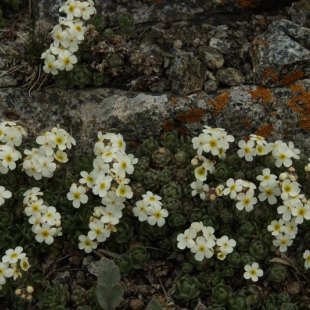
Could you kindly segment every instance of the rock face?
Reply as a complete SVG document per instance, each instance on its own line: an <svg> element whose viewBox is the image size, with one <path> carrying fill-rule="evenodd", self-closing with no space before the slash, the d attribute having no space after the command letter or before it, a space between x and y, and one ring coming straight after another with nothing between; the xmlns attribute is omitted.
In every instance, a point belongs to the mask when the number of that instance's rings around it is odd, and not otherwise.
<svg viewBox="0 0 310 310"><path fill-rule="evenodd" d="M262 135L272 141L277 139L291 140L304 151L310 152L310 140L308 136L310 128L310 31L309 27L310 9L308 0L299 1L231 0L222 1L176 0L163 1L157 0L132 1L124 0L106 0L99 3L97 9L104 17L108 27L116 26L120 12L130 12L135 22L139 39L128 44L123 50L123 66L120 71L128 75L123 80L119 78L108 87L61 90L55 87L32 92L31 96L20 88L15 86L18 82L14 75L6 75L9 64L0 59L0 118L19 121L33 137L58 124L71 132L78 142L77 153L91 152L98 131L123 133L129 147L134 147L150 136L159 137L166 131L176 130L181 134L193 136L200 133L203 125L224 128L237 139L243 139L251 133ZM36 16L56 24L58 19L58 10L64 1L56 0L32 1ZM5 52L11 47L3 46Z"/></svg>
<svg viewBox="0 0 310 310"><path fill-rule="evenodd" d="M310 54L310 29L291 22L287 20L283 20L272 23L269 27L266 32L254 40L251 45L251 52L254 75L254 82L258 84L272 86L279 86L288 85L297 80L309 76Z"/></svg>

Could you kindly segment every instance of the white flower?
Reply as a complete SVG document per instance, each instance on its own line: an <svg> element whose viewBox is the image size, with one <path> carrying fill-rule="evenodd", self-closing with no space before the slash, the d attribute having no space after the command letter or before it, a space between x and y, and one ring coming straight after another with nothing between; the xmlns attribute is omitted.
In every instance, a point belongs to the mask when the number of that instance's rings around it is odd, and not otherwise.
<svg viewBox="0 0 310 310"><path fill-rule="evenodd" d="M59 162L64 163L68 162L67 152L66 154L65 152L61 150L57 150L56 154L54 154L54 158Z"/></svg>
<svg viewBox="0 0 310 310"><path fill-rule="evenodd" d="M116 161L113 165L114 170L117 171L119 177L124 178L125 178L126 174L126 173L131 174L132 174L134 170L134 166L131 163L131 159L126 155L120 154L116 156Z"/></svg>
<svg viewBox="0 0 310 310"><path fill-rule="evenodd" d="M11 266L11 268L8 268L5 273L5 276L9 278L12 277L13 277L14 281L19 277L22 277L22 274L20 269L17 265L17 263L13 263L9 266Z"/></svg>
<svg viewBox="0 0 310 310"><path fill-rule="evenodd" d="M245 142L244 140L240 140L242 141L239 141L238 145L240 149L237 151L238 155L240 158L245 157L245 160L248 161L252 161L254 156L256 155L256 151L254 147L254 141L252 140L247 141L249 142Z"/></svg>
<svg viewBox="0 0 310 310"><path fill-rule="evenodd" d="M45 205L43 205L43 201L42 199L38 199L38 200L28 202L28 207L24 208L26 209L24 210L27 216L31 216L37 213L46 213L47 209L47 206Z"/></svg>
<svg viewBox="0 0 310 310"><path fill-rule="evenodd" d="M9 263L0 262L0 285L5 284L6 280L5 279L6 275L6 271L9 267Z"/></svg>
<svg viewBox="0 0 310 310"><path fill-rule="evenodd" d="M4 204L5 202L4 198L5 199L9 199L8 198L12 197L12 191L11 193L8 189L7 191L3 186L0 186L0 206Z"/></svg>
<svg viewBox="0 0 310 310"><path fill-rule="evenodd" d="M70 52L71 51L66 50L61 54L59 55L58 60L59 61L58 66L60 70L64 70L69 71L73 69L73 64L77 63L77 57Z"/></svg>
<svg viewBox="0 0 310 310"><path fill-rule="evenodd" d="M287 251L287 247L292 245L293 242L292 237L292 236L288 234L284 234L280 233L276 236L276 240L273 240L273 245L279 247L279 251L281 252L285 252Z"/></svg>
<svg viewBox="0 0 310 310"><path fill-rule="evenodd" d="M202 227L202 231L203 237L204 237L206 241L206 245L210 248L214 247L216 243L216 238L214 234L215 231L213 227L209 226L205 227L205 226Z"/></svg>
<svg viewBox="0 0 310 310"><path fill-rule="evenodd" d="M239 201L236 205L236 206L238 210L242 210L245 208L246 211L248 212L252 211L254 206L257 202L257 198L255 197L254 196L254 190L249 190L245 193L247 194L241 193L240 192L237 196L238 201Z"/></svg>
<svg viewBox="0 0 310 310"><path fill-rule="evenodd" d="M50 72L53 75L57 75L58 73L58 62L55 57L54 55L50 54L48 55L47 55L44 62L43 71L49 74Z"/></svg>
<svg viewBox="0 0 310 310"><path fill-rule="evenodd" d="M226 236L222 236L219 240L218 238L216 244L220 247L220 251L225 253L229 253L233 252L233 247L237 246L236 245L236 241L233 239L228 239L228 237Z"/></svg>
<svg viewBox="0 0 310 310"><path fill-rule="evenodd" d="M192 239L196 238L196 232L194 229L188 228L190 229L186 229L184 233L182 233L178 234L177 239L178 242L177 247L180 249L185 249L185 247L191 248L192 247L195 245L195 241Z"/></svg>
<svg viewBox="0 0 310 310"><path fill-rule="evenodd" d="M206 258L210 258L213 256L214 252L215 251L211 248L210 248L207 246L205 238L202 236L200 236L196 238L196 244L190 248L191 252L194 253L195 253L195 259L198 261L202 261L206 256Z"/></svg>
<svg viewBox="0 0 310 310"><path fill-rule="evenodd" d="M27 204L30 201L34 201L38 200L38 195L43 195L43 192L40 192L40 188L36 187L34 187L26 191L23 195L25 197L23 201L23 204Z"/></svg>
<svg viewBox="0 0 310 310"><path fill-rule="evenodd" d="M60 220L61 216L59 212L57 212L56 208L52 206L48 206L50 207L47 207L47 211L44 215L43 213L42 220L43 222L47 222L48 224L52 226L55 225L56 221L59 220Z"/></svg>
<svg viewBox="0 0 310 310"><path fill-rule="evenodd" d="M7 145L4 145L0 146L0 160L2 160L2 163L3 167L6 167L10 169L10 170L14 170L16 167L16 163L15 163L21 156L20 152L16 151L13 147Z"/></svg>
<svg viewBox="0 0 310 310"><path fill-rule="evenodd" d="M67 14L67 19L69 20L73 20L75 16L76 17L80 17L81 15L81 10L79 6L78 5L79 1L70 0L66 2L66 4L61 7L60 6L59 12L63 12Z"/></svg>
<svg viewBox="0 0 310 310"><path fill-rule="evenodd" d="M73 201L73 205L75 208L79 208L81 203L83 204L87 203L88 199L88 196L84 193L86 193L86 190L84 186L78 186L74 183L73 183L70 188L70 192L68 193L67 194L67 199L71 201Z"/></svg>
<svg viewBox="0 0 310 310"><path fill-rule="evenodd" d="M98 242L104 242L110 235L110 231L108 231L105 227L103 222L96 220L98 221L94 221L89 224L89 228L92 230L88 232L88 238L91 240L97 239Z"/></svg>
<svg viewBox="0 0 310 310"><path fill-rule="evenodd" d="M120 134L115 134L111 136L110 140L112 144L113 149L114 148L116 148L120 151L125 151L126 145L126 144L123 139L123 136Z"/></svg>
<svg viewBox="0 0 310 310"><path fill-rule="evenodd" d="M289 148L285 147L279 147L278 149L274 150L272 154L274 159L276 160L275 162L275 166L277 167L281 167L282 165L282 164L286 167L290 167L292 164L291 156L292 158L294 155L294 153Z"/></svg>
<svg viewBox="0 0 310 310"><path fill-rule="evenodd" d="M79 249L83 250L87 253L93 252L92 251L92 250L97 248L97 243L91 240L90 239L90 238L84 235L80 235L79 238L80 242L78 246L79 246Z"/></svg>
<svg viewBox="0 0 310 310"><path fill-rule="evenodd" d="M193 196L199 194L201 199L204 200L206 195L206 193L209 189L209 188L208 184L203 184L203 182L198 180L196 182L192 182L191 185L192 190L193 188L192 195Z"/></svg>
<svg viewBox="0 0 310 310"><path fill-rule="evenodd" d="M300 159L299 155L301 151L299 149L295 148L294 149L294 144L291 140L289 143L288 141L288 147L293 153L293 158L298 159L296 160Z"/></svg>
<svg viewBox="0 0 310 310"><path fill-rule="evenodd" d="M106 196L102 198L101 202L105 205L114 205L117 210L121 210L125 208L125 204L122 202L125 202L126 198L122 197L118 197L114 191L108 191L107 195Z"/></svg>
<svg viewBox="0 0 310 310"><path fill-rule="evenodd" d="M310 268L310 251L308 250L306 250L303 254L303 258L305 259L304 266L307 270L308 269ZM1 271L1 264L0 266L0 271ZM0 276L1 276L1 272L0 272Z"/></svg>
<svg viewBox="0 0 310 310"><path fill-rule="evenodd" d="M269 181L266 186L260 186L259 189L262 192L258 195L258 199L261 201L265 201L267 199L269 204L272 205L276 204L277 203L277 199L276 196L280 196L281 192L279 188L277 187L276 183L271 183L273 182Z"/></svg>
<svg viewBox="0 0 310 310"><path fill-rule="evenodd" d="M34 230L34 231L37 235L35 237L36 240L41 243L44 242L49 245L50 244L54 242L54 238L53 237L56 233L56 228L51 228L50 224L44 223L43 222L42 226L36 226Z"/></svg>
<svg viewBox="0 0 310 310"><path fill-rule="evenodd" d="M130 186L121 184L117 187L116 191L116 195L119 197L124 197L129 199L132 198L133 194L133 193Z"/></svg>
<svg viewBox="0 0 310 310"><path fill-rule="evenodd" d="M56 164L53 162L54 158L53 156L39 156L37 159L38 162L37 171L41 173L44 177L51 178L53 175L53 173L56 169Z"/></svg>
<svg viewBox="0 0 310 310"><path fill-rule="evenodd" d="M13 148L15 146L20 146L22 141L22 134L20 130L18 130L15 126L13 127L6 128L4 137L0 140L3 142L7 145L12 147Z"/></svg>
<svg viewBox="0 0 310 310"><path fill-rule="evenodd" d="M198 180L203 182L204 181L207 179L207 170L204 164L200 166L195 169L195 178Z"/></svg>
<svg viewBox="0 0 310 310"><path fill-rule="evenodd" d="M244 266L245 271L244 276L245 279L250 279L250 277L253 282L257 282L258 281L258 277L261 277L263 274L263 270L259 268L259 267L258 263L255 262L251 264L253 265L248 265Z"/></svg>
<svg viewBox="0 0 310 310"><path fill-rule="evenodd" d="M295 238L298 231L298 227L295 218L294 218L290 221L285 221L283 226L282 229L284 233L290 235L293 240Z"/></svg>
<svg viewBox="0 0 310 310"><path fill-rule="evenodd" d="M298 204L294 204L293 208L292 209L292 214L295 218L296 223L298 224L302 224L304 220L304 219L309 220L310 218L310 205L307 201L307 204L301 204L303 203Z"/></svg>
<svg viewBox="0 0 310 310"><path fill-rule="evenodd" d="M92 15L96 13L96 9L92 6L91 7L89 2L80 2L79 5L78 5L81 11L81 16L84 20L88 20L90 19L90 15Z"/></svg>
<svg viewBox="0 0 310 310"><path fill-rule="evenodd" d="M191 228L193 228L196 232L197 233L198 233L203 230L204 225L203 224L202 222L193 222L190 227Z"/></svg>
<svg viewBox="0 0 310 310"><path fill-rule="evenodd" d="M158 195L153 194L151 191L147 191L147 193L142 195L143 199L144 200L146 204L153 206L161 206L163 202L159 201L163 198Z"/></svg>
<svg viewBox="0 0 310 310"><path fill-rule="evenodd" d="M147 219L147 220L150 225L154 225L156 224L160 227L164 225L165 223L165 217L169 216L168 215L168 211L165 209L161 209L163 208L159 205L154 205L156 206L149 206L146 211L149 216Z"/></svg>
<svg viewBox="0 0 310 310"><path fill-rule="evenodd" d="M266 145L267 143L264 137L254 134L250 134L250 140L251 140L255 141L257 145Z"/></svg>
<svg viewBox="0 0 310 310"><path fill-rule="evenodd" d="M201 133L198 137L194 137L192 140L194 150L195 149L197 149L197 153L198 155L202 155L203 148L205 144L206 144L208 139L208 135Z"/></svg>
<svg viewBox="0 0 310 310"><path fill-rule="evenodd" d="M138 216L139 221L146 221L148 217L147 212L146 214L146 210L148 206L148 205L144 200L140 200L136 202L136 206L132 209L133 213L137 218Z"/></svg>
<svg viewBox="0 0 310 310"><path fill-rule="evenodd" d="M24 258L27 255L21 251L23 251L23 248L20 246L18 246L14 249L10 249L6 250L5 254L7 254L2 257L2 262L4 263L8 263L10 264L15 263L20 259Z"/></svg>
<svg viewBox="0 0 310 310"><path fill-rule="evenodd" d="M276 175L270 173L270 169L269 168L265 168L264 170L263 168L262 175L259 175L255 178L260 181L261 181L260 186L266 186L269 181L275 181L277 179Z"/></svg>
<svg viewBox="0 0 310 310"><path fill-rule="evenodd" d="M269 226L267 228L268 231L272 232L272 235L276 236L277 235L282 231L282 226L283 228L284 223L283 219L279 219L279 221L275 220L273 220Z"/></svg>
<svg viewBox="0 0 310 310"><path fill-rule="evenodd" d="M288 199L283 201L283 205L280 205L277 209L278 214L282 214L282 216L283 220L288 221L291 219L292 215L292 210L293 206L298 207L301 205L302 207L302 202L300 201L293 202L293 200L292 199Z"/></svg>
<svg viewBox="0 0 310 310"><path fill-rule="evenodd" d="M112 180L112 177L109 175L100 175L95 181L95 182L94 186L92 190L95 195L99 195L100 197L104 197L107 193L110 188Z"/></svg>
<svg viewBox="0 0 310 310"><path fill-rule="evenodd" d="M203 147L203 151L207 153L210 152L214 155L214 156L219 154L219 149L222 148L223 144L221 140L220 139L220 135L217 133L213 133L212 135L208 135L206 141L206 142Z"/></svg>
<svg viewBox="0 0 310 310"><path fill-rule="evenodd" d="M79 181L79 183L84 184L88 184L86 185L90 188L93 188L95 181L96 176L95 175L94 171L93 171L89 173L85 171L81 171L80 174L82 177Z"/></svg>
<svg viewBox="0 0 310 310"><path fill-rule="evenodd" d="M101 211L103 215L102 214L101 221L104 223L110 223L114 225L119 223L119 219L122 217L122 213L121 211L116 209L115 206L111 205L107 205L107 206L102 208Z"/></svg>
<svg viewBox="0 0 310 310"><path fill-rule="evenodd" d="M299 194L300 190L299 185L300 187L299 183L295 182L291 182L289 179L285 179L282 184L282 188L281 199L284 200L288 199L291 195L291 197L296 196Z"/></svg>
<svg viewBox="0 0 310 310"><path fill-rule="evenodd" d="M230 194L230 198L232 199L236 198L237 194L238 191L239 193L242 189L242 181L243 180L239 179L235 181L231 178L227 180L226 184L228 188L225 188L223 192L224 195L226 195Z"/></svg>

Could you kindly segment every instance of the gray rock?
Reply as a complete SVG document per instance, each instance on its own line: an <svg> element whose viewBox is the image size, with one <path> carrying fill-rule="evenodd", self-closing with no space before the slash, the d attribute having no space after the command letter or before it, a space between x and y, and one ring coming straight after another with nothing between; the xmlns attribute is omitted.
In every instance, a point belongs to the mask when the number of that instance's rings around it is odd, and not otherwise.
<svg viewBox="0 0 310 310"><path fill-rule="evenodd" d="M302 27L287 20L282 20L279 22L275 22L271 24L263 35L259 36L252 42L250 54L252 61L254 76L254 83L271 86L280 86L287 85L305 76L305 68L309 67L310 61L310 51L306 48L310 46L310 29Z"/></svg>
<svg viewBox="0 0 310 310"><path fill-rule="evenodd" d="M208 80L210 81L205 82L204 86L204 90L208 93L212 93L213 92L218 88L218 84L217 82L213 80Z"/></svg>
<svg viewBox="0 0 310 310"><path fill-rule="evenodd" d="M188 53L184 52L173 59L171 66L166 72L171 83L171 91L180 94L188 94L202 89L206 76L205 77L206 65L196 57L195 57L193 53Z"/></svg>
<svg viewBox="0 0 310 310"><path fill-rule="evenodd" d="M245 80L245 78L243 74L240 71L233 68L222 68L218 70L216 74L216 79L220 82L225 85L231 86L235 86L239 85L244 84Z"/></svg>
<svg viewBox="0 0 310 310"><path fill-rule="evenodd" d="M199 49L199 57L200 57L202 61L206 63L207 67L213 70L218 69L222 67L224 63L224 58L222 54L215 49L210 47L205 46L201 46Z"/></svg>
<svg viewBox="0 0 310 310"><path fill-rule="evenodd" d="M212 38L209 43L209 45L210 47L215 49L219 51L220 53L224 54L228 54L230 53L230 49L232 45L233 41L229 40L222 39Z"/></svg>
<svg viewBox="0 0 310 310"><path fill-rule="evenodd" d="M5 71L0 70L0 88L10 87L18 85L17 84L17 82L15 78L10 75L7 75Z"/></svg>

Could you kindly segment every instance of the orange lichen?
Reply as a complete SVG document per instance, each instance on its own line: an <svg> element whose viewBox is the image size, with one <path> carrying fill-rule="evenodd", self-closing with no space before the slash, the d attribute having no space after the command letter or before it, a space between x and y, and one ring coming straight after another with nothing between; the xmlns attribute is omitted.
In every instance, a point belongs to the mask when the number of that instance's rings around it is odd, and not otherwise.
<svg viewBox="0 0 310 310"><path fill-rule="evenodd" d="M303 73L302 71L298 70L293 72L292 72L286 75L280 80L279 85L281 86L288 85L302 78L304 74Z"/></svg>
<svg viewBox="0 0 310 310"><path fill-rule="evenodd" d="M249 92L254 100L258 99L262 99L263 103L267 103L271 102L272 97L272 93L266 88L259 85L257 85L256 90L253 90L249 91Z"/></svg>
<svg viewBox="0 0 310 310"><path fill-rule="evenodd" d="M267 68L269 69L265 69L262 74L263 74L263 78L264 82L268 80L270 78L273 82L277 82L279 79L279 77L275 74L273 74L274 70L271 68Z"/></svg>
<svg viewBox="0 0 310 310"><path fill-rule="evenodd" d="M174 129L175 125L172 120L166 120L163 125L163 131L166 132L172 131Z"/></svg>
<svg viewBox="0 0 310 310"><path fill-rule="evenodd" d="M198 109L193 109L189 111L188 112L183 114L179 114L177 117L178 120L182 122L194 123L199 121L207 112L207 111L201 108L196 108Z"/></svg>
<svg viewBox="0 0 310 310"><path fill-rule="evenodd" d="M236 0L234 1L242 7L245 8L253 8L257 7L255 5L255 0Z"/></svg>
<svg viewBox="0 0 310 310"><path fill-rule="evenodd" d="M265 125L261 127L257 130L256 130L254 134L261 136L265 138L267 138L271 135L274 130L274 127L272 125L268 124Z"/></svg>
<svg viewBox="0 0 310 310"><path fill-rule="evenodd" d="M270 43L262 39L255 39L251 41L251 44L261 45L265 45L263 46L269 47L270 44L268 44ZM271 70L273 70L272 68Z"/></svg>
<svg viewBox="0 0 310 310"><path fill-rule="evenodd" d="M296 84L291 84L290 87L290 89L293 93L302 91L302 85Z"/></svg>
<svg viewBox="0 0 310 310"><path fill-rule="evenodd" d="M131 147L137 147L137 142L133 141L130 142Z"/></svg>
<svg viewBox="0 0 310 310"><path fill-rule="evenodd" d="M181 127L179 127L178 126L177 131L180 136L184 136L184 137L188 136L188 132L185 128Z"/></svg>
<svg viewBox="0 0 310 310"><path fill-rule="evenodd" d="M252 125L251 122L245 119L242 119L242 125L245 127L251 128Z"/></svg>
<svg viewBox="0 0 310 310"><path fill-rule="evenodd" d="M177 103L178 102L178 98L176 97L172 97L170 103L170 104L174 104L173 105Z"/></svg>
<svg viewBox="0 0 310 310"><path fill-rule="evenodd" d="M300 117L299 124L300 127L310 131L310 92L301 91L301 95L291 98L287 104L287 105L292 107L292 110L297 112L300 113Z"/></svg>
<svg viewBox="0 0 310 310"><path fill-rule="evenodd" d="M213 116L215 116L221 113L221 112L228 102L230 97L230 93L226 91L221 91L221 94L215 97L215 100L209 100L205 103L214 105L214 111Z"/></svg>

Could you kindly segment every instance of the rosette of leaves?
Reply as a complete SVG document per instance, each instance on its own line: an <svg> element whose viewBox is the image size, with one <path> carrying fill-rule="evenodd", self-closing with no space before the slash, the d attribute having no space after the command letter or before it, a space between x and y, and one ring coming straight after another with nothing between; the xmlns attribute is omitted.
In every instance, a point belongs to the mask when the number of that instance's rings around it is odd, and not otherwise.
<svg viewBox="0 0 310 310"><path fill-rule="evenodd" d="M269 247L262 242L263 241L257 240L253 240L251 243L249 250L249 254L256 260L254 261L261 261L267 257L269 252L268 248Z"/></svg>
<svg viewBox="0 0 310 310"><path fill-rule="evenodd" d="M200 293L199 284L198 280L196 278L187 274L183 276L177 281L177 282L175 286L175 291L173 295L173 297L182 303L186 303L193 299L197 298L198 297Z"/></svg>
<svg viewBox="0 0 310 310"><path fill-rule="evenodd" d="M70 73L70 71L59 71L58 74L53 76L54 81L57 87L61 88L62 89L66 89L71 88L74 86L74 82L72 80L72 76Z"/></svg>
<svg viewBox="0 0 310 310"><path fill-rule="evenodd" d="M78 87L82 89L89 85L93 84L93 82L92 73L86 65L75 65L71 71L70 72L71 82L72 80L73 85Z"/></svg>
<svg viewBox="0 0 310 310"><path fill-rule="evenodd" d="M123 65L124 61L122 57L117 53L110 53L105 59L105 61L108 65L110 68L115 69L119 68Z"/></svg>
<svg viewBox="0 0 310 310"><path fill-rule="evenodd" d="M217 271L212 272L210 269L209 270L200 272L197 278L199 282L200 286L200 288L204 291L209 292L207 293L211 292L212 288L218 285L223 283L223 276L221 272Z"/></svg>
<svg viewBox="0 0 310 310"><path fill-rule="evenodd" d="M224 284L219 284L212 289L212 299L214 303L224 306L227 306L231 297L232 297L232 288Z"/></svg>
<svg viewBox="0 0 310 310"><path fill-rule="evenodd" d="M244 221L241 226L240 229L240 234L241 234L246 237L249 237L254 234L257 230L257 226L255 222L251 221Z"/></svg>
<svg viewBox="0 0 310 310"><path fill-rule="evenodd" d="M125 243L132 237L133 233L133 222L127 217L122 217L117 225L117 230L115 234L114 235L115 240L119 243Z"/></svg>
<svg viewBox="0 0 310 310"><path fill-rule="evenodd" d="M118 257L114 259L114 263L117 265L120 270L121 273L124 274L129 274L132 269L131 262L130 264L130 259L128 255L123 254Z"/></svg>
<svg viewBox="0 0 310 310"><path fill-rule="evenodd" d="M279 265L275 264L269 269L268 274L268 280L273 283L281 283L286 280L287 276L288 276L286 267L282 265Z"/></svg>
<svg viewBox="0 0 310 310"><path fill-rule="evenodd" d="M168 223L170 227L175 228L179 228L183 226L186 222L186 216L180 211L174 211L169 214Z"/></svg>
<svg viewBox="0 0 310 310"><path fill-rule="evenodd" d="M250 309L261 309L264 299L263 293L260 287L255 285L248 285L250 286L243 287L240 291L240 293L244 295L246 297L246 301L247 303L250 307Z"/></svg>
<svg viewBox="0 0 310 310"><path fill-rule="evenodd" d="M222 182L227 180L228 178L228 173L229 173L227 165L223 163L219 163L215 165L214 177L215 177L217 181Z"/></svg>
<svg viewBox="0 0 310 310"><path fill-rule="evenodd" d="M164 167L165 166L169 163L173 156L170 150L164 147L158 147L152 154L152 159L156 166L160 167Z"/></svg>
<svg viewBox="0 0 310 310"><path fill-rule="evenodd" d="M133 18L130 14L126 13L123 13L120 17L119 15L118 21L120 28L120 33L129 37L133 35L134 33L135 26Z"/></svg>
<svg viewBox="0 0 310 310"><path fill-rule="evenodd" d="M99 87L103 85L108 83L109 79L107 76L99 72L94 72L92 78L93 78L93 82L94 86Z"/></svg>
<svg viewBox="0 0 310 310"><path fill-rule="evenodd" d="M95 14L88 20L88 24L90 24L94 26L96 31L102 35L106 27L106 23L104 17L100 14Z"/></svg>
<svg viewBox="0 0 310 310"><path fill-rule="evenodd" d="M83 303L87 302L87 293L85 289L83 287L79 286L74 286L72 289L71 295L71 299L75 306L79 306L85 304Z"/></svg>
<svg viewBox="0 0 310 310"><path fill-rule="evenodd" d="M57 306L61 306L63 307L66 305L70 298L70 294L68 290L68 285L59 283L59 282L54 281L51 286L47 287L44 292L39 302L38 303L38 307L42 309L49 309L54 310Z"/></svg>
<svg viewBox="0 0 310 310"><path fill-rule="evenodd" d="M229 300L229 310L250 310L251 308L249 304L247 302L246 297L244 294L238 293L237 294L233 294L235 295Z"/></svg>
<svg viewBox="0 0 310 310"><path fill-rule="evenodd" d="M234 269L238 269L240 267L241 263L241 256L235 249L233 252L226 256L227 263L227 267L228 266Z"/></svg>
<svg viewBox="0 0 310 310"><path fill-rule="evenodd" d="M283 303L281 306L280 310L298 310L297 304L296 306L294 303Z"/></svg>
<svg viewBox="0 0 310 310"><path fill-rule="evenodd" d="M141 269L145 263L146 264L149 261L150 257L150 253L147 251L145 247L141 246L135 246L137 247L133 247L129 252L128 255L130 262L131 266L135 269Z"/></svg>

